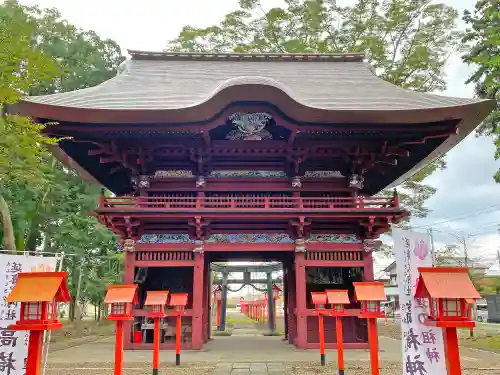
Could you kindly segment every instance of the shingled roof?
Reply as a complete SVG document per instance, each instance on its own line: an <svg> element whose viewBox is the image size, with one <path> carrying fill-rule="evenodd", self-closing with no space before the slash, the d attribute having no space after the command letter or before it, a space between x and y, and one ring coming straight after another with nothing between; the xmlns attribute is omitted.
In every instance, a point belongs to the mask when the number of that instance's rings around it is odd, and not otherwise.
<svg viewBox="0 0 500 375"><path fill-rule="evenodd" d="M97 86L71 92L26 98L20 107L22 113L36 117L64 121L75 121L74 115L66 110L70 108L86 110L77 114L85 114L86 122L120 122L126 119L136 123L157 122L156 118L136 116L121 118L117 113L124 110L130 115L130 110L141 111L173 111L209 105L218 97L217 103L253 99L247 90L229 90L254 85L266 87L290 107L302 107L300 112L290 116L300 121L339 122L338 116L327 116L334 112L350 112L350 116L342 116L355 122L359 116L352 116L352 111L361 112L374 111L380 114L384 111L416 111L460 107L484 102L472 99L454 98L406 90L385 81L375 75L369 64L363 62L363 54L245 54L163 53L136 51L129 51L132 58L124 63L117 76ZM381 116L380 122L390 123L421 122L433 121L433 117L450 117L441 111L440 115L414 119L399 115L395 117L388 114ZM488 105L474 109L474 118L480 113L483 119L492 107ZM114 121L101 110L112 110ZM231 97L224 101L226 91L231 91ZM168 122L169 118L164 112L162 118ZM371 115L372 121L379 121ZM280 108L286 113L288 108Z"/></svg>

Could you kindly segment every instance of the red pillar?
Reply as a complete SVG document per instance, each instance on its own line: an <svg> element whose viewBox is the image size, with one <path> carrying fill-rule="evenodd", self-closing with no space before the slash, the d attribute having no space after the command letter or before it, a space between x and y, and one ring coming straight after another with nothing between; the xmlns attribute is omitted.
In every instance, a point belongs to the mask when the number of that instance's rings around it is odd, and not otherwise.
<svg viewBox="0 0 500 375"><path fill-rule="evenodd" d="M320 312L318 315L319 339L320 343L320 357L321 365L325 367L326 362L325 353L325 343L324 330L323 317Z"/></svg>
<svg viewBox="0 0 500 375"><path fill-rule="evenodd" d="M368 331L370 350L370 358L372 375L379 375L379 369L378 350L378 346L377 327L375 318L368 318Z"/></svg>
<svg viewBox="0 0 500 375"><path fill-rule="evenodd" d="M297 348L304 349L306 348L307 340L307 316L305 315L306 311L306 284L305 261L305 254L297 252L295 254L295 268L296 272L295 277L296 299L297 323L297 329L295 343Z"/></svg>
<svg viewBox="0 0 500 375"><path fill-rule="evenodd" d="M446 327L443 332L444 337L445 351L446 357L447 371L448 375L461 375L461 367L459 350L459 346L456 327Z"/></svg>
<svg viewBox="0 0 500 375"><path fill-rule="evenodd" d="M124 340L123 333L123 321L119 319L116 323L116 330L115 353L115 358L114 375L122 375L123 361L123 346Z"/></svg>
<svg viewBox="0 0 500 375"><path fill-rule="evenodd" d="M125 252L124 266L123 283L126 284L134 284L135 268L135 252ZM131 342L132 334L133 319L132 321L124 321L123 323L124 331L123 335L124 343L124 348L129 349L133 347ZM142 332L141 335L142 338Z"/></svg>
<svg viewBox="0 0 500 375"><path fill-rule="evenodd" d="M181 335L182 337L181 328L181 324L182 324L180 312L178 316L177 314L176 323L176 365L179 366L180 364L181 342Z"/></svg>
<svg viewBox="0 0 500 375"><path fill-rule="evenodd" d="M198 350L202 349L203 343L203 286L204 264L204 253L196 253L195 256L193 272L193 305L192 328L192 349Z"/></svg>
<svg viewBox="0 0 500 375"><path fill-rule="evenodd" d="M343 335L342 318L340 317L336 317L336 331L337 345L338 363L339 375L344 375L344 369L345 371L344 364L343 341Z"/></svg>
<svg viewBox="0 0 500 375"><path fill-rule="evenodd" d="M155 317L154 322L154 337L153 364L153 375L158 375L159 368L159 364L160 342L160 319Z"/></svg>
<svg viewBox="0 0 500 375"><path fill-rule="evenodd" d="M216 301L217 307L217 313L216 311L217 315L217 327L221 326L220 325L221 309L221 301L219 300Z"/></svg>
<svg viewBox="0 0 500 375"><path fill-rule="evenodd" d="M295 344L296 333L297 329L297 321L295 312L296 302L295 267L293 264L290 264L288 268L289 272L287 283L288 286L287 289L288 296L287 301L287 306L288 324L288 340L289 344Z"/></svg>
<svg viewBox="0 0 500 375"><path fill-rule="evenodd" d="M40 375L40 368L42 360L42 356L43 340L44 331L30 331L29 335L28 354L26 366L26 375Z"/></svg>

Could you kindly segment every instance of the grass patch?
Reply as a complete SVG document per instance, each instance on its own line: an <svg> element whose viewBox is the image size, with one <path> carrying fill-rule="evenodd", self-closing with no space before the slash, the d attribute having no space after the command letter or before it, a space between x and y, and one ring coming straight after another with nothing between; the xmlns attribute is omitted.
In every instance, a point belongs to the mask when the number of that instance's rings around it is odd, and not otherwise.
<svg viewBox="0 0 500 375"><path fill-rule="evenodd" d="M217 330L213 332L213 336L230 336L232 335L232 331L217 331Z"/></svg>
<svg viewBox="0 0 500 375"><path fill-rule="evenodd" d="M63 328L51 331L51 341L52 343L92 336L111 336L115 334L115 326L114 322L105 320L100 321L90 320L85 320L76 322L63 321Z"/></svg>

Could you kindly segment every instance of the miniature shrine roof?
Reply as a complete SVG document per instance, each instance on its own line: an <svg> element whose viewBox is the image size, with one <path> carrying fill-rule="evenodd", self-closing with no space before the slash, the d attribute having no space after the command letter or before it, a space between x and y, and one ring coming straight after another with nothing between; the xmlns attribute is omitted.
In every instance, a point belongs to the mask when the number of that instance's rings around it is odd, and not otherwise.
<svg viewBox="0 0 500 375"><path fill-rule="evenodd" d="M380 282L355 282L353 283L355 290L355 296L357 301L382 301L386 300L384 288L384 283Z"/></svg>
<svg viewBox="0 0 500 375"><path fill-rule="evenodd" d="M347 290L326 290L327 299L329 304L350 304L350 302Z"/></svg>
<svg viewBox="0 0 500 375"><path fill-rule="evenodd" d="M315 305L326 305L327 303L327 296L325 292L313 292L311 293L312 303Z"/></svg>
<svg viewBox="0 0 500 375"><path fill-rule="evenodd" d="M167 303L169 292L167 291L148 291L144 305L146 306L159 305L166 305Z"/></svg>
<svg viewBox="0 0 500 375"><path fill-rule="evenodd" d="M105 304L118 303L134 303L137 298L136 292L137 288L137 284L132 284L128 285L109 285L104 301Z"/></svg>
<svg viewBox="0 0 500 375"><path fill-rule="evenodd" d="M66 280L67 272L22 272L18 274L17 281L9 296L4 300L7 302L48 302L55 299L58 302L69 302L71 299L68 289Z"/></svg>
<svg viewBox="0 0 500 375"><path fill-rule="evenodd" d="M188 298L188 294L186 293L172 293L170 296L170 300L169 305L172 306L186 306L187 304Z"/></svg>
<svg viewBox="0 0 500 375"><path fill-rule="evenodd" d="M416 290L415 295L419 297L423 297L424 291L426 289L431 298L439 298L466 299L468 300L481 298L474 286L469 276L468 269L459 267L418 267L421 276L419 279Z"/></svg>

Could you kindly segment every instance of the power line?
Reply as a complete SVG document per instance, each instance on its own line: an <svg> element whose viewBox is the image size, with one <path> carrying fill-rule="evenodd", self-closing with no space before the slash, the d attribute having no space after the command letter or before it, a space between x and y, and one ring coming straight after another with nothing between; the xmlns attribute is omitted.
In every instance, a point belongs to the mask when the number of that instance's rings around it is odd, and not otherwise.
<svg viewBox="0 0 500 375"><path fill-rule="evenodd" d="M426 228L450 222L463 220L472 217L480 216L495 211L500 208L500 203L495 205L491 205L470 211L469 212L460 214L453 217L444 218L435 222L429 224L425 224L418 226L413 226L414 229L421 228Z"/></svg>

